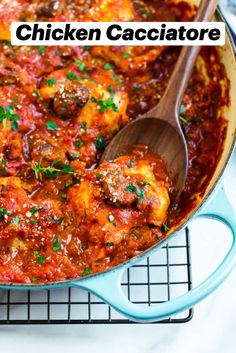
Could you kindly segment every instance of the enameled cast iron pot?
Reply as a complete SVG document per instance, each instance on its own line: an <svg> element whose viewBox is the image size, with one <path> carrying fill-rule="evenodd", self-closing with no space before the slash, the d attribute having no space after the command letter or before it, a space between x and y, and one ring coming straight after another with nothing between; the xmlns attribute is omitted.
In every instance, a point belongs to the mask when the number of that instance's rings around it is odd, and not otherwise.
<svg viewBox="0 0 236 353"><path fill-rule="evenodd" d="M233 42L228 30L227 32L226 45L221 48L221 59L226 69L227 75L230 80L230 105L224 108L223 115L228 122L228 127L225 145L222 155L214 175L203 197L199 202L197 207L188 214L183 222L177 228L172 230L171 234L165 240L149 249L139 256L110 270L84 278L82 278L42 285L26 285L3 283L0 284L0 289L28 290L37 290L68 287L79 287L87 290L98 296L122 314L136 321L145 322L156 321L168 317L193 306L204 298L220 285L236 264L236 210L233 209L227 198L221 181L223 173L234 149L236 130L236 89L236 69L235 50ZM204 217L215 218L226 224L232 230L232 244L225 258L214 272L202 283L187 293L171 301L147 307L138 306L130 302L123 293L120 284L122 275L125 270L136 262L142 260L150 255L161 247L168 241L170 237L176 236L186 226L189 221L197 217ZM223 20L218 13L214 20Z"/></svg>

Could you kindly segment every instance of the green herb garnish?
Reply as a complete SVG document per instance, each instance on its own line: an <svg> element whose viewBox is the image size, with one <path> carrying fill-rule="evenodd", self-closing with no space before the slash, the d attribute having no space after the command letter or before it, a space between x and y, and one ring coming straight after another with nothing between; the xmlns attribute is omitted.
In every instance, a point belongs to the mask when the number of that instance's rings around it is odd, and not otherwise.
<svg viewBox="0 0 236 353"><path fill-rule="evenodd" d="M33 219L35 220L30 220L30 224L33 225L39 222L39 220L37 219Z"/></svg>
<svg viewBox="0 0 236 353"><path fill-rule="evenodd" d="M6 176L7 174L6 167L7 161L6 160L2 160L1 165L2 166L1 171L2 176Z"/></svg>
<svg viewBox="0 0 236 353"><path fill-rule="evenodd" d="M67 72L66 77L70 80L74 81L75 80L79 80L79 79L78 75L77 75L72 72Z"/></svg>
<svg viewBox="0 0 236 353"><path fill-rule="evenodd" d="M127 52L126 51L123 55L123 58L127 59L130 58L130 54Z"/></svg>
<svg viewBox="0 0 236 353"><path fill-rule="evenodd" d="M102 136L99 136L95 142L95 146L97 150L102 150L106 147L106 143Z"/></svg>
<svg viewBox="0 0 236 353"><path fill-rule="evenodd" d="M83 274L81 275L85 276L89 275L91 271L90 268L91 267L85 267L83 271Z"/></svg>
<svg viewBox="0 0 236 353"><path fill-rule="evenodd" d="M75 61L79 70L82 71L84 71L86 68L86 64L81 61L82 60L76 59L75 60Z"/></svg>
<svg viewBox="0 0 236 353"><path fill-rule="evenodd" d="M63 222L64 218L63 217L59 217L59 219L57 216L53 215L52 218L56 223L61 224Z"/></svg>
<svg viewBox="0 0 236 353"><path fill-rule="evenodd" d="M52 250L55 252L61 250L61 247L60 238L56 237L53 239L53 245Z"/></svg>
<svg viewBox="0 0 236 353"><path fill-rule="evenodd" d="M53 78L51 78L47 80L47 85L49 86L53 86L55 83L55 78L51 77Z"/></svg>
<svg viewBox="0 0 236 353"><path fill-rule="evenodd" d="M52 121L47 121L45 124L49 130L53 131L57 131L58 129L57 125Z"/></svg>
<svg viewBox="0 0 236 353"><path fill-rule="evenodd" d="M77 148L81 148L84 144L85 143L81 140L77 140L76 142L75 140L75 145Z"/></svg>
<svg viewBox="0 0 236 353"><path fill-rule="evenodd" d="M136 186L134 185L129 185L127 186L126 186L125 190L129 193L131 193L135 191L136 190Z"/></svg>
<svg viewBox="0 0 236 353"><path fill-rule="evenodd" d="M80 125L81 130L82 129L86 129L87 126L87 122L81 122Z"/></svg>
<svg viewBox="0 0 236 353"><path fill-rule="evenodd" d="M97 103L100 108L100 112L105 112L110 109L111 110L115 111L113 112L118 112L119 110L117 106L116 105L113 100L114 96L110 95L112 96L107 99L108 100L98 100L94 97L92 97L92 101L95 103Z"/></svg>
<svg viewBox="0 0 236 353"><path fill-rule="evenodd" d="M107 70L114 70L115 68L115 66L111 63L107 63L104 65L104 69Z"/></svg>
<svg viewBox="0 0 236 353"><path fill-rule="evenodd" d="M7 121L10 121L11 123L11 127L13 131L17 131L18 127L18 122L20 119L19 115L14 112L14 107L9 105L8 104L5 108L2 106L0 106L0 121L1 121L4 128L6 127Z"/></svg>
<svg viewBox="0 0 236 353"><path fill-rule="evenodd" d="M72 174L74 173L74 168L69 165L64 165L61 169L57 168L54 167L55 163L59 161L57 159L51 166L45 167L41 164L41 160L37 165L32 165L31 167L35 174L36 179L38 179L42 180L42 174L44 174L47 178L51 179L55 179L58 175L59 173Z"/></svg>
<svg viewBox="0 0 236 353"><path fill-rule="evenodd" d="M42 54L46 49L46 47L44 46L39 46L38 51L39 54Z"/></svg>
<svg viewBox="0 0 236 353"><path fill-rule="evenodd" d="M113 246L115 244L112 242L106 242L105 245L108 246Z"/></svg>
<svg viewBox="0 0 236 353"><path fill-rule="evenodd" d="M30 212L31 212L32 216L33 215L41 209L37 207L33 207Z"/></svg>
<svg viewBox="0 0 236 353"><path fill-rule="evenodd" d="M141 188L137 187L134 185L130 185L126 186L125 190L129 193L135 192L138 197L138 204L141 204L143 200L144 196L144 192Z"/></svg>
<svg viewBox="0 0 236 353"><path fill-rule="evenodd" d="M163 223L162 228L164 232L167 232L171 229L166 225L168 224Z"/></svg>
<svg viewBox="0 0 236 353"><path fill-rule="evenodd" d="M41 264L44 262L45 258L45 256L39 256L37 260L38 263Z"/></svg>
<svg viewBox="0 0 236 353"><path fill-rule="evenodd" d="M0 208L0 220L2 220L2 219L7 213L7 209L4 208Z"/></svg>

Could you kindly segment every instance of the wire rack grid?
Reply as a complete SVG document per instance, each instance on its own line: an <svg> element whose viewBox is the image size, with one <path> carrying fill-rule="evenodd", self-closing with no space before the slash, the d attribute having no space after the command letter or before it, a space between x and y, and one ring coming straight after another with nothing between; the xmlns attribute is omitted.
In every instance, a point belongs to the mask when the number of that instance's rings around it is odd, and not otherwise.
<svg viewBox="0 0 236 353"><path fill-rule="evenodd" d="M60 289L37 291L16 291L12 290L0 291L0 325L39 324L117 324L134 323L125 318L108 305L94 295L80 289L70 288ZM170 241L170 243L145 260L128 269L124 274L122 281L122 287L129 300L139 305L152 305L170 300L190 290L192 286L189 233L188 228L177 237ZM159 323L183 323L191 320L194 311L191 309L178 315L158 322Z"/></svg>

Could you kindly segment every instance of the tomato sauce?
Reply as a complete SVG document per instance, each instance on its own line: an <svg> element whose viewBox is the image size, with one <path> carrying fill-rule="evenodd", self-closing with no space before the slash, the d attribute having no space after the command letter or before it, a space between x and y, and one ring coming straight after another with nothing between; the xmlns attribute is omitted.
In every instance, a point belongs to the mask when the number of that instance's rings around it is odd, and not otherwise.
<svg viewBox="0 0 236 353"><path fill-rule="evenodd" d="M174 47L11 47L9 27L12 21L185 21L193 19L196 9L183 1L176 3L170 0L143 1L139 0L47 0L43 1L1 0L0 5L0 188L0 282L44 283L74 278L106 270L139 254L165 237L171 227L179 222L196 203L197 197L203 194L214 172L221 154L227 126L226 122L220 114L221 108L229 103L228 82L224 67L221 63L217 48L205 46L201 51L180 108L180 120L187 139L189 154L189 166L186 184L178 204L172 203L173 186L164 161L148 152L143 146L137 146L129 156L123 156L110 163L106 162L98 165L102 152L111 139L124 125L151 109L162 97L180 50Z"/></svg>

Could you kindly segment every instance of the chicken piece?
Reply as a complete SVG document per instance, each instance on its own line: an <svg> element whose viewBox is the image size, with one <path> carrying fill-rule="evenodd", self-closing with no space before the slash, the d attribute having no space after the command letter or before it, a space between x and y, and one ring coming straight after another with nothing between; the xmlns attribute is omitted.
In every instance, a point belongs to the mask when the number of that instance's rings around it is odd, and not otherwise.
<svg viewBox="0 0 236 353"><path fill-rule="evenodd" d="M94 219L96 212L99 207L100 190L98 189L94 183L88 180L82 180L79 185L75 185L68 190L67 197L68 201L72 207L76 215L77 222L80 223L84 221L90 220L90 221Z"/></svg>
<svg viewBox="0 0 236 353"><path fill-rule="evenodd" d="M78 120L87 124L87 129L94 129L98 130L99 135L107 139L111 138L120 128L128 122L128 118L126 112L127 107L128 103L128 97L126 92L118 88L111 93L106 89L108 88L93 82L89 82L88 87L90 92L90 96L92 97L82 110Z"/></svg>
<svg viewBox="0 0 236 353"><path fill-rule="evenodd" d="M53 102L53 107L56 114L71 117L72 115L75 121L86 124L87 130L85 133L88 140L85 142L94 142L98 136L108 139L112 137L121 127L127 123L128 119L126 112L128 101L128 96L124 89L119 85L114 77L113 70L101 70L97 69L91 79L85 78L79 78L79 74L73 65L65 70L58 70L51 73L46 79L39 90L40 95L46 100ZM68 116L65 107L65 96L70 96L69 90L75 93L76 100L74 103L70 97L69 111ZM53 78L53 84L48 86L47 82ZM68 73L72 75L73 81L68 77ZM84 135L79 131L78 136ZM87 133L89 129L89 135Z"/></svg>
<svg viewBox="0 0 236 353"><path fill-rule="evenodd" d="M147 211L148 224L153 224L157 226L161 226L166 221L168 208L169 208L170 201L167 186L164 181L160 181L156 180L155 176L147 161L143 160L135 161L130 162L130 157L121 157L116 159L113 163L104 162L99 169L102 176L103 184L103 188L106 196L110 202L130 206L134 204L138 207L137 208L146 212Z"/></svg>

